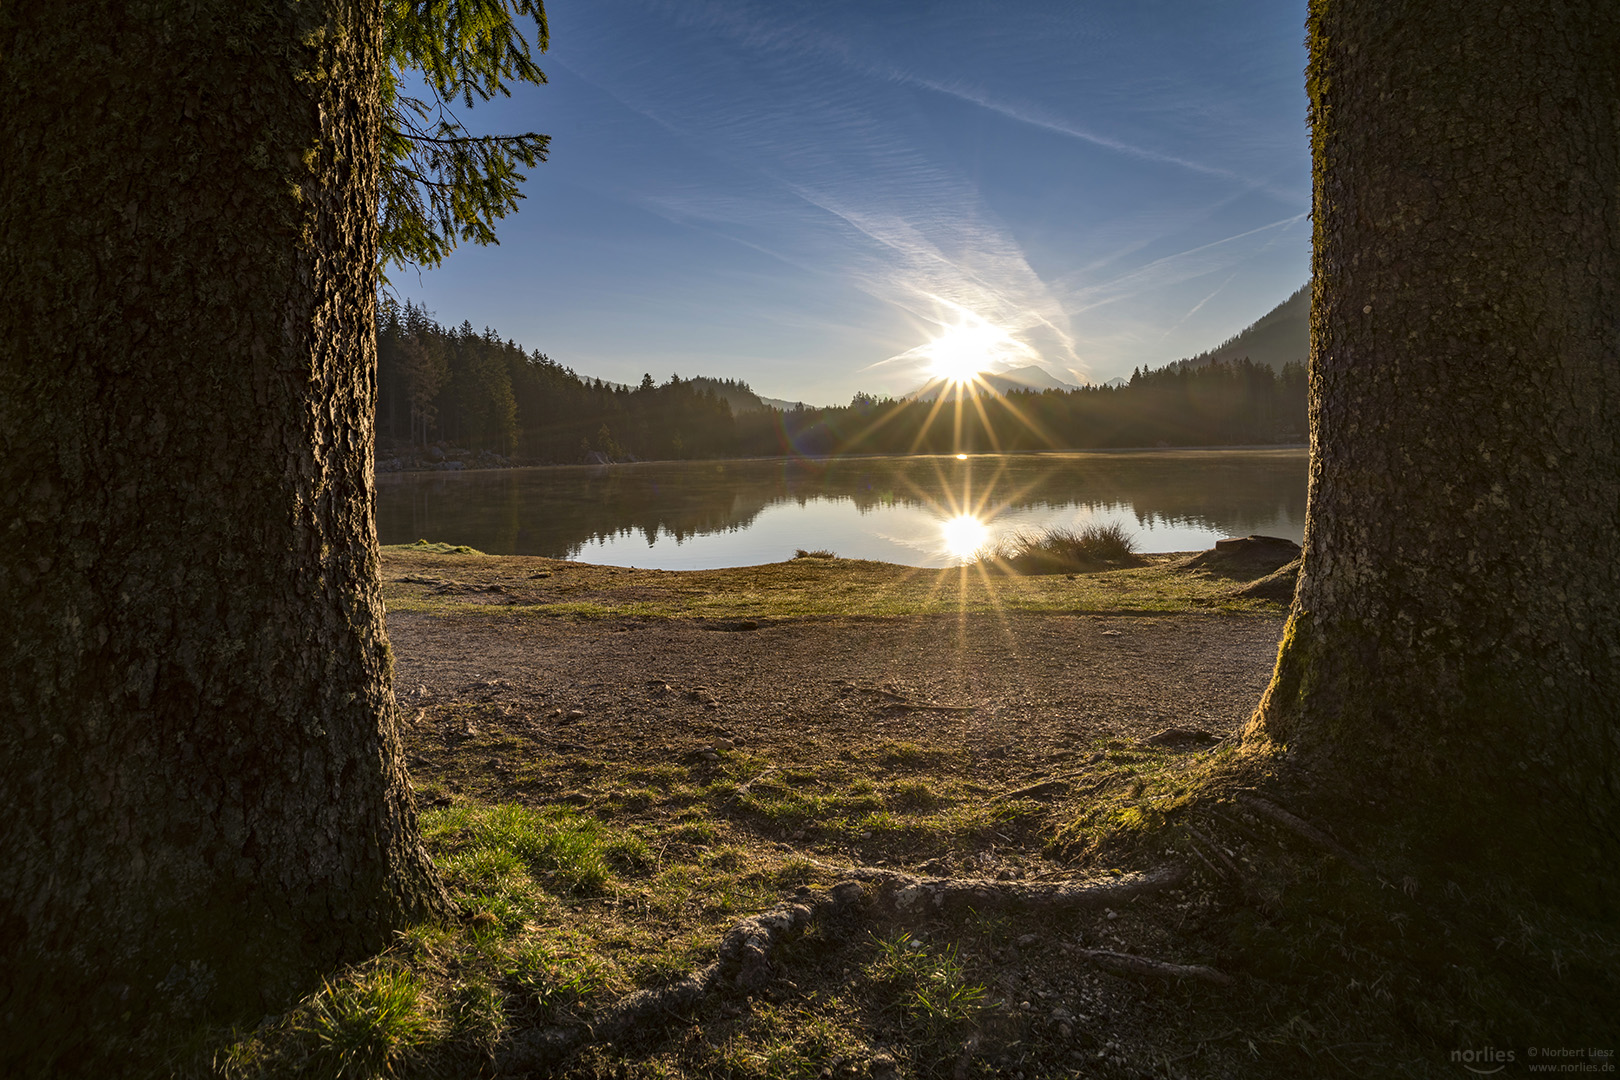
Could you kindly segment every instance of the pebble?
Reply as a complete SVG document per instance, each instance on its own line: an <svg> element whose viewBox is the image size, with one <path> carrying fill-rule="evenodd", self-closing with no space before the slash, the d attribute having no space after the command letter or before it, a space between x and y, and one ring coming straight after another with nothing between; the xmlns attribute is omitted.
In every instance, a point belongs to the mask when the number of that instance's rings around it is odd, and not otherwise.
<svg viewBox="0 0 1620 1080"><path fill-rule="evenodd" d="M1039 936L1033 933L1029 933L1021 936L1017 939L1017 944L1020 949L1028 948L1038 944L1040 940Z"/></svg>

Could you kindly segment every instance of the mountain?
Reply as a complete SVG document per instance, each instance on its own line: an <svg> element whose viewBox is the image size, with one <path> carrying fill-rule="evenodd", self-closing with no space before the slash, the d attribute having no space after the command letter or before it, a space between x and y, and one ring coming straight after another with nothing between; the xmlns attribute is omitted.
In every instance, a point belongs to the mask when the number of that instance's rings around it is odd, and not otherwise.
<svg viewBox="0 0 1620 1080"><path fill-rule="evenodd" d="M686 380L687 384L705 389L716 396L728 401L734 414L738 413L762 410L775 399L762 399L745 381L698 376Z"/></svg>
<svg viewBox="0 0 1620 1080"><path fill-rule="evenodd" d="M1310 297L1308 283L1282 303L1235 336L1217 347L1180 363L1189 366L1203 366L1218 361L1240 361L1246 357L1257 364L1264 364L1280 371L1285 364L1292 362L1306 363L1309 351L1309 331Z"/></svg>
<svg viewBox="0 0 1620 1080"><path fill-rule="evenodd" d="M1058 379L1041 367L1033 364L999 373L984 373L979 376L975 388L979 393L990 392L1005 394L1014 390L1039 392L1047 389L1064 390L1079 389L1075 385ZM906 397L919 400L933 400L951 387L947 379L932 379Z"/></svg>
<svg viewBox="0 0 1620 1080"><path fill-rule="evenodd" d="M761 397L760 399L763 405L772 407L783 412L790 412L800 409L814 408L803 401L791 401L769 397Z"/></svg>

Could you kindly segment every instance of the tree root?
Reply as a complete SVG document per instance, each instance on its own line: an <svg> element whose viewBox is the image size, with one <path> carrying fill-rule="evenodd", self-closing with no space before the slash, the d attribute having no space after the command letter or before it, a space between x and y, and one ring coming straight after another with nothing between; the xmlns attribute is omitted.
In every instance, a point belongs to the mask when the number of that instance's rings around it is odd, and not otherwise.
<svg viewBox="0 0 1620 1080"><path fill-rule="evenodd" d="M1183 965L1154 960L1134 955L1118 953L1106 950L1082 949L1073 949L1069 955L1077 956L1122 973L1146 975L1167 979L1194 979L1224 986L1231 985L1233 981L1231 977L1215 969L1201 965Z"/></svg>
<svg viewBox="0 0 1620 1080"><path fill-rule="evenodd" d="M874 867L830 867L848 877L818 896L802 888L794 899L734 925L721 939L716 960L674 984L633 993L586 1024L509 1031L497 1047L496 1062L501 1075L543 1073L571 1053L591 1043L612 1042L661 1027L699 1006L710 994L759 991L774 978L770 955L775 947L821 918L847 911L863 900L900 912L966 907L1035 910L1102 908L1177 885L1189 876L1185 867L1169 866L1098 882L1010 882L979 879L932 879ZM1218 982L1230 979L1210 968L1170 964L1096 950L1076 950L1076 955L1132 973ZM963 1052L970 1058L975 1044L971 1041Z"/></svg>
<svg viewBox="0 0 1620 1080"><path fill-rule="evenodd" d="M1254 892L1249 879L1219 845L1216 841L1207 836L1189 823L1184 823L1184 827L1192 839L1192 850L1217 878L1226 880L1235 885L1247 896ZM1220 862L1224 870L1211 863L1205 853L1206 850Z"/></svg>
<svg viewBox="0 0 1620 1080"><path fill-rule="evenodd" d="M994 795L987 802L993 802L1023 798L1038 799L1052 797L1065 793L1070 786L1066 780L1058 779L1049 779Z"/></svg>
<svg viewBox="0 0 1620 1080"><path fill-rule="evenodd" d="M1189 873L1184 866L1168 866L1111 880L1083 882L998 881L968 878L925 878L883 868L867 867L838 867L815 863L858 881L870 882L879 886L878 900L887 902L898 911L956 908L1038 910L1098 908L1119 904L1144 894L1171 888L1185 880Z"/></svg>
<svg viewBox="0 0 1620 1080"><path fill-rule="evenodd" d="M1370 879L1374 876L1370 868L1337 841L1323 831L1284 809L1266 800L1250 794L1239 794L1236 799L1241 805L1337 857L1362 876Z"/></svg>
<svg viewBox="0 0 1620 1080"><path fill-rule="evenodd" d="M773 765L739 786L735 790L727 800L727 804L736 802L751 789L754 784L772 774L779 771L779 767Z"/></svg>
<svg viewBox="0 0 1620 1080"><path fill-rule="evenodd" d="M668 1024L677 1014L691 1011L709 995L728 990L747 992L761 989L773 976L769 953L778 943L808 927L814 920L839 909L846 909L861 899L866 890L858 883L846 880L813 900L803 890L798 898L738 923L721 938L717 960L676 983L661 988L638 991L594 1018L588 1025L531 1029L509 1033L499 1044L496 1055L499 1072L506 1075L542 1072L572 1052L591 1042L612 1042L631 1034Z"/></svg>
<svg viewBox="0 0 1620 1080"><path fill-rule="evenodd" d="M926 711L955 712L972 712L982 708L984 703L972 704L960 704L940 703L920 700L884 687L865 687L855 686L854 688L892 699L882 707Z"/></svg>

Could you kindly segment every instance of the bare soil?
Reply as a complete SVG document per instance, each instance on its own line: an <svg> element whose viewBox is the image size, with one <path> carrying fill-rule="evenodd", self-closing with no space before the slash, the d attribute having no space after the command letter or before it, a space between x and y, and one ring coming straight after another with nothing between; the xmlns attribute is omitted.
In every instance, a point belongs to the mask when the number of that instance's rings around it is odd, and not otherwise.
<svg viewBox="0 0 1620 1080"><path fill-rule="evenodd" d="M1037 778L1101 737L1142 741L1168 728L1202 730L1218 738L1235 733L1251 712L1270 675L1283 622L1282 616L968 614L887 619L829 618L761 624L641 619L522 619L394 613L387 622L396 657L396 690L409 720L425 706L450 702L485 705L482 723L550 748L583 748L627 762L666 762L714 747L717 739L782 763L808 762L845 748L884 740L970 753L978 782L997 788Z"/></svg>

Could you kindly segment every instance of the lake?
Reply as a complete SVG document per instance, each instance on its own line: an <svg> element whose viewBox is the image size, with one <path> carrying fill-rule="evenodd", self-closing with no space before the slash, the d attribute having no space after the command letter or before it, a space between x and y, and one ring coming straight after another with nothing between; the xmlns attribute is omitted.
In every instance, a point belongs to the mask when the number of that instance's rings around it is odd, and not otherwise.
<svg viewBox="0 0 1620 1080"><path fill-rule="evenodd" d="M1219 538L1256 533L1302 539L1309 453L1303 448L1253 450L1175 450L995 455L772 459L544 467L484 471L381 474L378 478L377 523L382 544L400 544L422 539L468 545L492 554L527 554L638 568L697 569L779 562L804 549L917 566L947 566L969 560L975 548L1018 529L1117 523L1136 536L1138 551L1206 550Z"/></svg>

